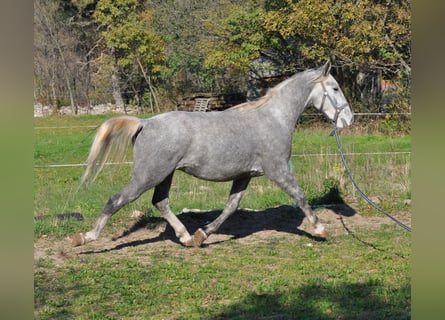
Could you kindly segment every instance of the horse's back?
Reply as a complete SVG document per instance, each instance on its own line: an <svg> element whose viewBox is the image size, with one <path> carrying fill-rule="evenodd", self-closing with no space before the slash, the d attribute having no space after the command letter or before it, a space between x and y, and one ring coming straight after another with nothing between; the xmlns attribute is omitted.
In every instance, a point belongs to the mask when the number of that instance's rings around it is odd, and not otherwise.
<svg viewBox="0 0 445 320"><path fill-rule="evenodd" d="M139 157L143 161L153 157L157 161L170 162L165 164L170 165L201 178L211 180L230 180L240 175L247 174L256 170L256 155L257 145L251 123L234 113L215 112L205 113L179 112L170 112L146 120L142 131L135 144L135 163Z"/></svg>
<svg viewBox="0 0 445 320"><path fill-rule="evenodd" d="M243 137L248 139L253 127L252 122L235 113L219 112L195 112L174 111L162 114L149 119L145 120L143 132L152 139L154 135L158 138L169 137L171 144L175 141L203 143L237 143L232 140L243 140Z"/></svg>

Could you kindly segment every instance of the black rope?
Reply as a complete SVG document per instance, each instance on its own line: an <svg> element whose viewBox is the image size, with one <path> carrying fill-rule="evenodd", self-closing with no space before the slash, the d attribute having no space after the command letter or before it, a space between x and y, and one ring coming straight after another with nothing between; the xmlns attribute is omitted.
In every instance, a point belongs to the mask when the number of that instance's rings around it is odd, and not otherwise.
<svg viewBox="0 0 445 320"><path fill-rule="evenodd" d="M407 231L411 232L411 228L401 222L382 209L380 207L367 197L367 196L359 187L355 181L350 171L343 153L340 141L337 130L338 129L336 125L334 123L334 128L332 133L331 134L331 135L335 135L336 140L341 158L347 174L355 188L363 198L368 203L377 210L392 220L401 227L405 229Z"/></svg>

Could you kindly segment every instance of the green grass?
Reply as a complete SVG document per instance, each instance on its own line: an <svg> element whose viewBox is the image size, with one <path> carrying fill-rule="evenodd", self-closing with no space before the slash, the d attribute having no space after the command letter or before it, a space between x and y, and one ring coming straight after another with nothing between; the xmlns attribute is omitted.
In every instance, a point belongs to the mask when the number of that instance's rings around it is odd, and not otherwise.
<svg viewBox="0 0 445 320"><path fill-rule="evenodd" d="M279 235L258 241L243 242L236 239L225 241L199 250L159 244L153 250L150 243L137 245L120 250L70 256L61 266L45 256L35 262L35 318L40 319L410 319L410 265L411 235L389 222L380 228L354 228L354 234L336 235L324 243L305 237ZM129 180L131 165L106 167L91 189L77 188L84 167L34 168L34 194L35 240L45 237L62 246L67 236L89 229L110 195L118 191ZM347 202L356 196L345 174L338 156L308 156L312 154L337 152L335 139L329 136L329 127L296 129L292 154L305 154L292 159L295 176L312 203L343 200ZM347 156L349 164L360 186L371 196L380 197L383 207L391 212L409 211L409 207L402 201L411 197L409 153L403 155ZM51 129L35 129L35 165L75 163L84 163L93 135L91 129ZM222 209L229 193L230 183L214 183L198 180L178 171L174 178L171 194L171 208L177 213L184 208ZM411 139L407 135L390 137L378 134L350 132L346 130L341 135L344 152L371 152L410 151ZM252 181L241 204L243 208L263 209L285 204L293 204L289 197L263 177ZM124 208L110 220L104 231L108 235L128 226L130 212L135 209L143 210L147 216L158 214L151 207L151 190L138 200ZM78 117L52 117L35 120L35 127L97 125L110 116L82 116ZM85 217L85 221L57 220L56 213L80 211ZM360 213L366 216L380 215L359 201ZM337 188L339 194L329 195L331 188Z"/></svg>
<svg viewBox="0 0 445 320"><path fill-rule="evenodd" d="M361 230L361 234L371 246L349 236L338 236L324 243L280 237L248 244L230 241L213 246L211 252L204 249L187 249L178 246L174 253L162 251L144 256L144 247L135 248L125 258L112 256L117 253L87 255L71 260L64 267L58 267L42 260L35 274L35 294L36 312L41 319L270 319L410 319L410 292L409 235L390 225L377 232L368 232Z"/></svg>

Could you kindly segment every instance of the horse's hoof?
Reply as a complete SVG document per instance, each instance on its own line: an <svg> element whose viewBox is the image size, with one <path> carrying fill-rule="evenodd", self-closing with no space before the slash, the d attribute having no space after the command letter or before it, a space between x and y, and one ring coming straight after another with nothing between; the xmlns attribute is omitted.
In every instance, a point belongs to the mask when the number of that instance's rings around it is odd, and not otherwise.
<svg viewBox="0 0 445 320"><path fill-rule="evenodd" d="M319 233L317 233L317 236L322 238L327 239L329 237L329 233L325 230L323 230Z"/></svg>
<svg viewBox="0 0 445 320"><path fill-rule="evenodd" d="M184 242L181 243L186 247L193 247L194 245L193 237L190 238L190 239Z"/></svg>
<svg viewBox="0 0 445 320"><path fill-rule="evenodd" d="M200 228L201 229L196 230L193 236L193 239L195 247L200 247L202 244L207 238L207 234Z"/></svg>
<svg viewBox="0 0 445 320"><path fill-rule="evenodd" d="M81 246L85 244L86 241L84 235L81 233L79 233L74 235L71 242L73 247Z"/></svg>
<svg viewBox="0 0 445 320"><path fill-rule="evenodd" d="M197 229L199 230L196 230L193 236L189 240L184 242L184 246L189 247L200 247L205 240L207 239L207 235L206 234L202 229Z"/></svg>
<svg viewBox="0 0 445 320"><path fill-rule="evenodd" d="M327 231L326 230L324 225L320 223L319 223L315 226L315 230L314 231L316 236L321 237L319 238L324 238L326 239L329 235Z"/></svg>

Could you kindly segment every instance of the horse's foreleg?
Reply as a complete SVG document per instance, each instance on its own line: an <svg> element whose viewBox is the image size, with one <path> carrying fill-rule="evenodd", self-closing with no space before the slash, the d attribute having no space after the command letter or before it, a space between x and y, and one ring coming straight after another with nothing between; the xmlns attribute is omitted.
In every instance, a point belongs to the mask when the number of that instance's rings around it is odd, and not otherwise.
<svg viewBox="0 0 445 320"><path fill-rule="evenodd" d="M298 204L313 227L316 235L325 238L329 235L328 234L323 224L319 220L310 207L304 193L297 184L294 178L291 173L287 170L287 166L284 166L280 174L267 175L269 179L276 183L279 187L291 196L294 201Z"/></svg>
<svg viewBox="0 0 445 320"><path fill-rule="evenodd" d="M95 240L98 238L102 230L111 216L127 204L137 199L141 194L148 189L137 187L133 184L130 184L125 187L117 194L116 194L109 199L95 223L93 229L85 233L79 233L74 236L72 240L72 246L79 246Z"/></svg>
<svg viewBox="0 0 445 320"><path fill-rule="evenodd" d="M212 222L205 227L206 230L198 229L193 236L193 239L190 245L197 246L201 246L202 242L205 241L210 234L215 232L228 217L235 212L250 181L250 177L245 179L234 180L232 186L228 201L225 207L220 215Z"/></svg>
<svg viewBox="0 0 445 320"><path fill-rule="evenodd" d="M192 238L188 232L185 227L171 210L169 206L169 192L173 176L173 172L162 182L156 186L153 196L152 202L155 207L161 212L162 216L170 225L174 230L176 235L180 241L183 245L188 246Z"/></svg>

